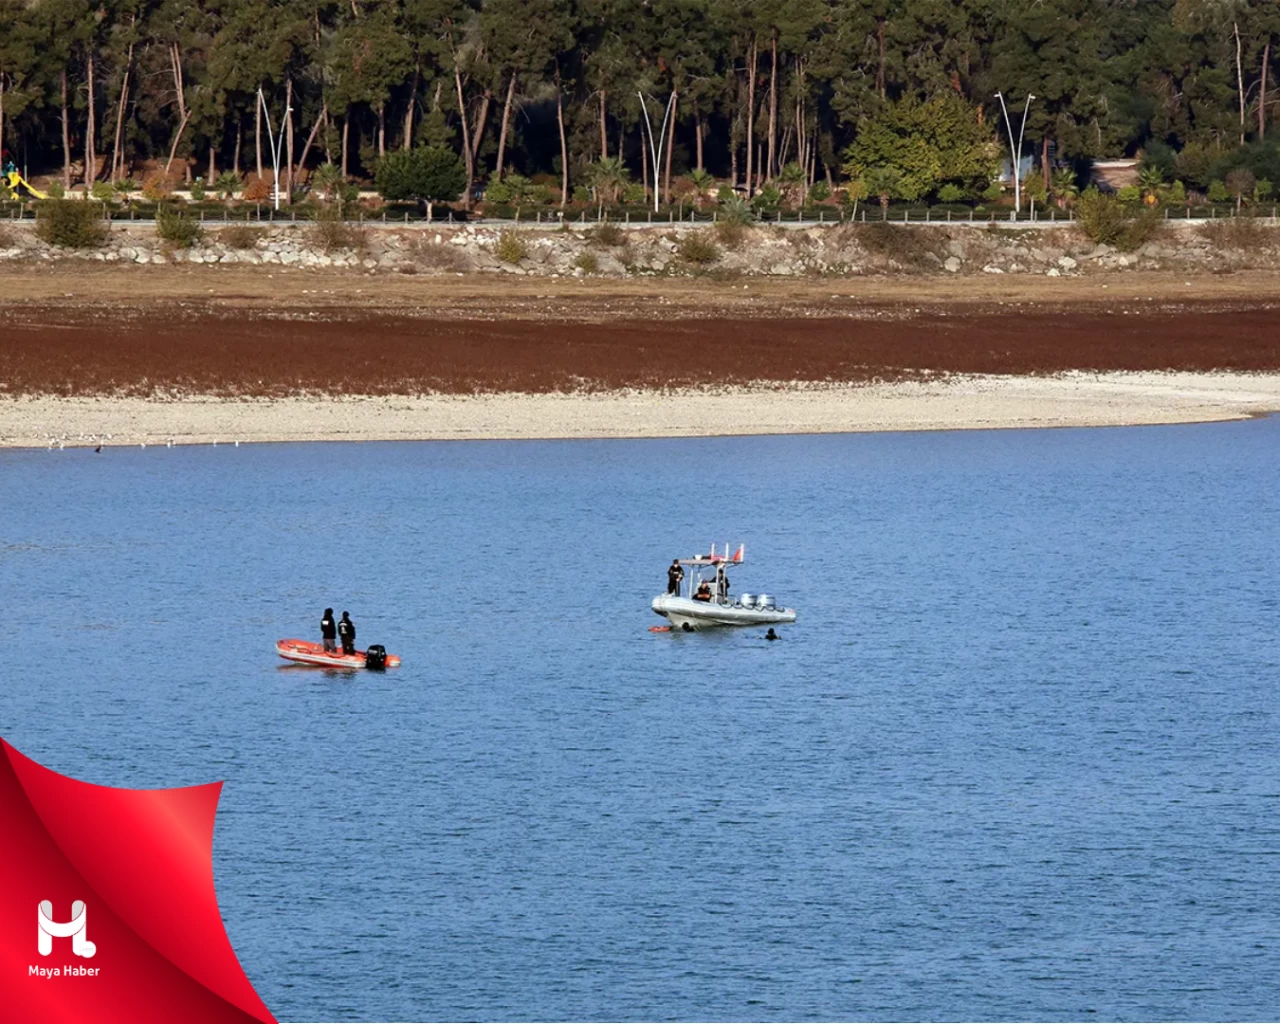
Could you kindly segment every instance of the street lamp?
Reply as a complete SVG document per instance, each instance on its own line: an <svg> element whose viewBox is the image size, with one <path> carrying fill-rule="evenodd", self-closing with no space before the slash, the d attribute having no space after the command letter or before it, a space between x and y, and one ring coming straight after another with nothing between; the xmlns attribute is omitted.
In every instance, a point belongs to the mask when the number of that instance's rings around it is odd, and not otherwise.
<svg viewBox="0 0 1280 1024"><path fill-rule="evenodd" d="M1021 148L1030 102L1036 98L1032 93L1027 95L1022 119L1018 136L1015 144L1008 112L1002 92L997 91L994 95L1000 101L1009 138L1013 159L1013 175L1015 187L1015 215L1020 214L1020 166Z"/></svg>
<svg viewBox="0 0 1280 1024"><path fill-rule="evenodd" d="M643 92L638 93L648 130L650 149L653 158L654 180L654 213L658 212L659 206L659 166L664 145L667 138L667 127L677 95L673 90L668 102L663 121L660 138L655 142L651 124Z"/></svg>
<svg viewBox="0 0 1280 1024"><path fill-rule="evenodd" d="M280 133L278 141L273 132L270 114L261 86L258 91L258 101L265 116L269 140L269 149L271 154L273 169L273 189L274 209L279 212L280 206L280 179L279 164L283 145L285 141L285 125L291 115L291 106L287 106L280 125Z"/></svg>

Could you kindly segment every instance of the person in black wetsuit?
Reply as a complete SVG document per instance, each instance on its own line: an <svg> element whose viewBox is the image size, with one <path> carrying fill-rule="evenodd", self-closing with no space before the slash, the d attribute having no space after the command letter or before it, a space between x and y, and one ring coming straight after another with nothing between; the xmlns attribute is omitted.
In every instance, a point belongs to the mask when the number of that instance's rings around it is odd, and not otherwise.
<svg viewBox="0 0 1280 1024"><path fill-rule="evenodd" d="M326 608L321 623L321 627L323 646L324 652L333 652L336 650L335 639L337 634L332 608Z"/></svg>
<svg viewBox="0 0 1280 1024"><path fill-rule="evenodd" d="M771 641L780 639L780 637L771 626L764 638L765 639Z"/></svg>
<svg viewBox="0 0 1280 1024"><path fill-rule="evenodd" d="M355 644L356 630L345 609L337 626L338 634L342 642L342 647L344 655L351 655L355 653Z"/></svg>
<svg viewBox="0 0 1280 1024"><path fill-rule="evenodd" d="M674 559L671 565L668 569L668 581L667 594L679 596L680 591L680 587L685 575L683 567L679 565L678 559Z"/></svg>

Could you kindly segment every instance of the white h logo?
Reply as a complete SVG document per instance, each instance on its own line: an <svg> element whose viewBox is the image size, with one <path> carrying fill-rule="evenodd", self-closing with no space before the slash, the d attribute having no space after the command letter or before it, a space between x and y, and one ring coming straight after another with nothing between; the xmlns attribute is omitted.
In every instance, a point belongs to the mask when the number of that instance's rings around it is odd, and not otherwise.
<svg viewBox="0 0 1280 1024"><path fill-rule="evenodd" d="M85 903L80 900L73 901L70 921L63 923L52 920L53 908L51 900L44 900L38 904L38 952L45 957L51 955L53 946L52 937L70 937L72 941L72 952L76 955L85 958L92 958L96 952L95 944L87 940L86 930L87 916Z"/></svg>

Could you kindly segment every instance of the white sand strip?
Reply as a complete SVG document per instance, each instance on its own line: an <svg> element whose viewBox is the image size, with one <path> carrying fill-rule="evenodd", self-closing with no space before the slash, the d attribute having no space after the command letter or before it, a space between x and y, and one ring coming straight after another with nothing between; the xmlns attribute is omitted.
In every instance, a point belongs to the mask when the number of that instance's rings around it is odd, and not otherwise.
<svg viewBox="0 0 1280 1024"><path fill-rule="evenodd" d="M594 394L315 398L269 400L89 398L0 398L0 448L74 445L203 444L217 442L515 439L638 437L1133 425L1239 419L1280 410L1280 374L1182 373L1076 373L1049 377L956 376L924 383L821 386L801 385L681 392L634 391Z"/></svg>

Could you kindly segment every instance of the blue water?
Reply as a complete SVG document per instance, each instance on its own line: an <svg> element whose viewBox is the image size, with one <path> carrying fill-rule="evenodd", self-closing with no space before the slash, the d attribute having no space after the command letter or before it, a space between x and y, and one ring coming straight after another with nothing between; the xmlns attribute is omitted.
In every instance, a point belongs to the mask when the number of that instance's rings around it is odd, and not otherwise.
<svg viewBox="0 0 1280 1024"><path fill-rule="evenodd" d="M6 623L0 735L56 770L109 785L174 786L226 778L213 854L224 921L250 977L281 1020L594 1019L1277 1019L1280 940L1280 599L1280 419L1164 428L646 441L320 445L0 453L0 610ZM772 591L801 615L775 645L751 631L695 635L651 634L649 604L672 557L743 539L750 563L732 575L735 590ZM362 643L380 641L406 659L400 671L352 676L280 667L271 645L280 636L314 636L324 606L351 610Z"/></svg>

